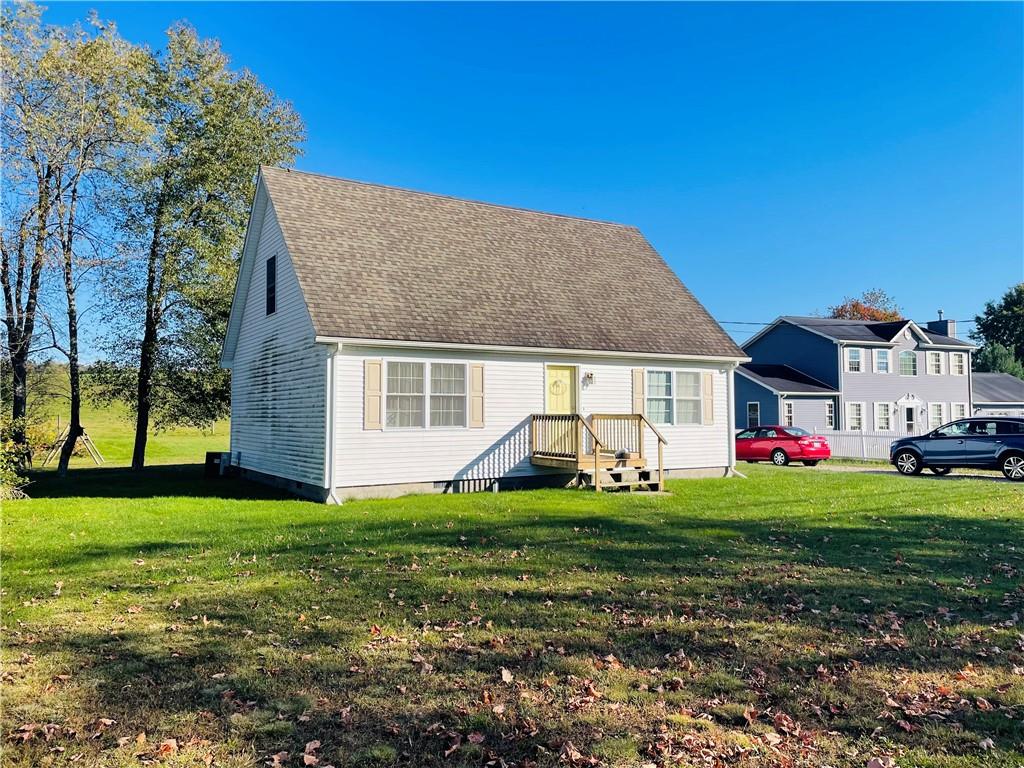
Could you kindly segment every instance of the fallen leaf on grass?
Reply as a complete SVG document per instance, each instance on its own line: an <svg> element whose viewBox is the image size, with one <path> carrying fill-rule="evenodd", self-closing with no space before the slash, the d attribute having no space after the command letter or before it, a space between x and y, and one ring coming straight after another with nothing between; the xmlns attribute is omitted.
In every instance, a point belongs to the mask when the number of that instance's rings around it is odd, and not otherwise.
<svg viewBox="0 0 1024 768"><path fill-rule="evenodd" d="M501 675L502 681L507 684L511 684L514 679L513 675L507 668L501 667Z"/></svg>

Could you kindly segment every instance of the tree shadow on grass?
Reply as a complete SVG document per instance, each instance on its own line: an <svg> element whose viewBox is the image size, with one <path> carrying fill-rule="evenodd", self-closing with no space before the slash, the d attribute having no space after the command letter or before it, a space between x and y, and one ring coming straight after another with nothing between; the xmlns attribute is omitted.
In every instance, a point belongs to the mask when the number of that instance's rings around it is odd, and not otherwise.
<svg viewBox="0 0 1024 768"><path fill-rule="evenodd" d="M279 489L237 477L205 477L203 464L151 465L138 472L122 467L92 467L71 469L65 478L60 478L54 470L33 471L29 476L30 484L25 490L31 498L137 498L180 497L255 500L295 500L295 496Z"/></svg>

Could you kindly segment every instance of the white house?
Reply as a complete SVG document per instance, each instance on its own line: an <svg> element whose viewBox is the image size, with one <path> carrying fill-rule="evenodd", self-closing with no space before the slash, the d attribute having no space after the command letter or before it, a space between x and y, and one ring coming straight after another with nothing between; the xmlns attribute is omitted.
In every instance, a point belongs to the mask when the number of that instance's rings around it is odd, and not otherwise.
<svg viewBox="0 0 1024 768"><path fill-rule="evenodd" d="M733 464L733 372L746 357L634 227L500 206L279 169L261 168L221 362L232 371L231 462L245 474L324 501L412 492L515 488L578 481L602 488L617 482L656 486L664 476L725 474Z"/></svg>

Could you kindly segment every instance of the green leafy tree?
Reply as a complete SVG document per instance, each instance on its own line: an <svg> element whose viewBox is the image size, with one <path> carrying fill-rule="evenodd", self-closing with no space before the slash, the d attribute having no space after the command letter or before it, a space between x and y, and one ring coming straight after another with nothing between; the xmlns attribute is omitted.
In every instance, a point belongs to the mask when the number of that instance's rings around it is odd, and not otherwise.
<svg viewBox="0 0 1024 768"><path fill-rule="evenodd" d="M105 370L122 372L107 382L107 390L126 400L136 413L136 427L132 467L144 467L148 432L152 420L159 426L178 423L206 426L228 412L228 373L219 368L219 351L230 307L239 252L255 188L256 171L260 165L290 164L298 154L305 128L290 105L279 100L250 73L233 71L216 41L200 39L190 26L178 25L169 30L166 50L150 58L143 93L152 134L141 162L124 174L122 229L131 254L113 287L117 296L110 347L113 364ZM127 361L134 360L134 375L124 376Z"/></svg>
<svg viewBox="0 0 1024 768"><path fill-rule="evenodd" d="M3 283L5 300L7 338L17 400L11 424L23 425L27 398L24 372L36 333L43 266L51 262L59 276L65 299L66 325L59 338L56 324L48 315L44 319L52 344L69 359L70 409L67 439L60 456L59 471L65 474L73 448L82 433L78 290L106 257L105 224L97 203L104 198L108 179L115 166L133 153L145 128L131 97L142 60L141 52L118 37L115 29L92 18L88 27L43 25L37 7L19 4L4 9L2 37L5 100L3 127L12 140L3 158L15 174L3 194L14 215L14 226L4 233ZM24 442L23 427L17 425L11 438L14 443Z"/></svg>
<svg viewBox="0 0 1024 768"><path fill-rule="evenodd" d="M1017 361L1024 361L1024 283L1019 283L1008 290L998 302L987 302L982 314L975 317L975 329L971 334L971 338L987 347L992 344L998 344L1010 350Z"/></svg>
<svg viewBox="0 0 1024 768"><path fill-rule="evenodd" d="M974 356L973 367L976 372L1005 372L1024 380L1024 364L1015 357L1012 350L997 342L992 342L984 345Z"/></svg>

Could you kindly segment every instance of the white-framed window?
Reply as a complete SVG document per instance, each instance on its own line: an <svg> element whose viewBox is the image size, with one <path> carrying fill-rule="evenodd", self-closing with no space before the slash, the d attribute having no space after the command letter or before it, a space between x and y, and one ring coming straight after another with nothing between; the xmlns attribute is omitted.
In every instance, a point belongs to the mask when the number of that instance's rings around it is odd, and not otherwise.
<svg viewBox="0 0 1024 768"><path fill-rule="evenodd" d="M430 366L430 427L467 427L467 366L461 363L444 363L432 362Z"/></svg>
<svg viewBox="0 0 1024 768"><path fill-rule="evenodd" d="M929 351L926 353L927 357L927 373L930 375L943 375L943 353L938 351Z"/></svg>
<svg viewBox="0 0 1024 768"><path fill-rule="evenodd" d="M825 403L825 425L827 429L835 429L835 404L832 400Z"/></svg>
<svg viewBox="0 0 1024 768"><path fill-rule="evenodd" d="M702 423L702 377L699 371L680 371L648 370L647 375L647 414L652 423L666 425L698 425Z"/></svg>
<svg viewBox="0 0 1024 768"><path fill-rule="evenodd" d="M892 431L892 404L885 402L880 402L875 404L875 428L879 431Z"/></svg>
<svg viewBox="0 0 1024 768"><path fill-rule="evenodd" d="M387 361L385 381L385 428L426 428L467 427L467 366L463 363L406 361Z"/></svg>
<svg viewBox="0 0 1024 768"><path fill-rule="evenodd" d="M673 377L671 371L649 370L646 375L647 383L647 415L653 424L669 425L673 424Z"/></svg>
<svg viewBox="0 0 1024 768"><path fill-rule="evenodd" d="M701 373L692 371L676 371L676 378L677 391L676 400L676 424L698 425L702 423L702 394Z"/></svg>
<svg viewBox="0 0 1024 768"><path fill-rule="evenodd" d="M758 427L760 423L760 403L755 401L751 401L746 403L747 419L747 425L748 429Z"/></svg>
<svg viewBox="0 0 1024 768"><path fill-rule="evenodd" d="M794 405L792 401L784 401L783 406L783 425L790 427L794 426Z"/></svg>
<svg viewBox="0 0 1024 768"><path fill-rule="evenodd" d="M857 402L846 403L846 411L847 429L854 431L861 431L864 427L864 404Z"/></svg>
<svg viewBox="0 0 1024 768"><path fill-rule="evenodd" d="M863 369L862 363L863 349L851 347L846 349L846 368L847 372L861 372Z"/></svg>
<svg viewBox="0 0 1024 768"><path fill-rule="evenodd" d="M944 423L944 410L943 403L930 403L928 407L929 429L936 429Z"/></svg>
<svg viewBox="0 0 1024 768"><path fill-rule="evenodd" d="M950 416L952 420L962 419L967 417L967 407L966 403L951 403L951 409Z"/></svg>
<svg viewBox="0 0 1024 768"><path fill-rule="evenodd" d="M910 350L905 350L900 352L899 357L899 374L903 376L917 376L917 356L915 352Z"/></svg>
<svg viewBox="0 0 1024 768"><path fill-rule="evenodd" d="M876 373L890 373L890 350L886 349L876 349L874 355L874 369Z"/></svg>
<svg viewBox="0 0 1024 768"><path fill-rule="evenodd" d="M950 367L952 375L963 376L967 374L966 353L955 352L950 354Z"/></svg>

